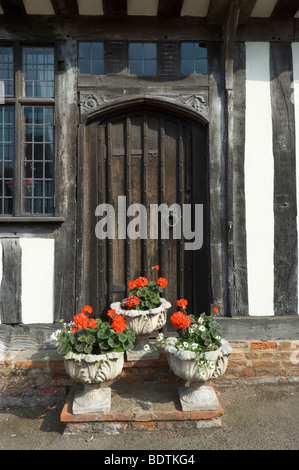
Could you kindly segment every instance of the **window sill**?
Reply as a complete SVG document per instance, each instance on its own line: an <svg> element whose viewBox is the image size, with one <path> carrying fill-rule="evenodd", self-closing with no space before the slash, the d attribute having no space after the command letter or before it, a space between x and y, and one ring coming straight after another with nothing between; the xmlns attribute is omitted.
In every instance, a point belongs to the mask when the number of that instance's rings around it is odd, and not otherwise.
<svg viewBox="0 0 299 470"><path fill-rule="evenodd" d="M0 223L54 223L61 223L65 222L65 218L63 217L58 217L52 216L54 217L48 216L50 217L35 216L13 217L3 216L5 217L0 217Z"/></svg>

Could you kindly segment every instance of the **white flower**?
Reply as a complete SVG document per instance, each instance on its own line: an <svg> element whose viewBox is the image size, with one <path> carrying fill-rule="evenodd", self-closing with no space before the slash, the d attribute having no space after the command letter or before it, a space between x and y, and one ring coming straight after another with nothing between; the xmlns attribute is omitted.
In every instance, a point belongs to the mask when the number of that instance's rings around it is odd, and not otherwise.
<svg viewBox="0 0 299 470"><path fill-rule="evenodd" d="M214 338L219 341L221 340L221 336L219 335L218 335Z"/></svg>
<svg viewBox="0 0 299 470"><path fill-rule="evenodd" d="M209 363L209 368L212 370L216 369L215 368L215 363L211 361Z"/></svg>
<svg viewBox="0 0 299 470"><path fill-rule="evenodd" d="M200 317L198 320L198 323L203 323L204 320Z"/></svg>
<svg viewBox="0 0 299 470"><path fill-rule="evenodd" d="M162 342L164 339L164 335L162 332L158 334L157 339L158 342Z"/></svg>
<svg viewBox="0 0 299 470"><path fill-rule="evenodd" d="M206 329L202 324L199 328L200 331L205 331Z"/></svg>
<svg viewBox="0 0 299 470"><path fill-rule="evenodd" d="M205 372L203 371L201 371L200 374L201 377L205 378L206 376Z"/></svg>
<svg viewBox="0 0 299 470"><path fill-rule="evenodd" d="M144 350L146 351L150 351L150 346L151 345L147 344L144 346Z"/></svg>
<svg viewBox="0 0 299 470"><path fill-rule="evenodd" d="M61 330L57 330L51 334L50 340L54 342L58 341L59 334L61 333Z"/></svg>
<svg viewBox="0 0 299 470"><path fill-rule="evenodd" d="M195 329L194 326L190 326L192 327L189 327L189 331L190 333L194 333Z"/></svg>
<svg viewBox="0 0 299 470"><path fill-rule="evenodd" d="M181 344L179 344L178 347L179 350L184 350L184 346Z"/></svg>
<svg viewBox="0 0 299 470"><path fill-rule="evenodd" d="M192 343L191 345L191 349L195 350L198 346L198 344L196 343Z"/></svg>
<svg viewBox="0 0 299 470"><path fill-rule="evenodd" d="M183 342L184 349L185 347L187 349L189 346L188 342Z"/></svg>

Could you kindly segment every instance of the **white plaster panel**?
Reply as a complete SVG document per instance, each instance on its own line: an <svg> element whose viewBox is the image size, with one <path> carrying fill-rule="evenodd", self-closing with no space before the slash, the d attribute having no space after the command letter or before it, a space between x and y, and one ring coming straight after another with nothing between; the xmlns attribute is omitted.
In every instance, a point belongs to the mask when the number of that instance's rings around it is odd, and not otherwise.
<svg viewBox="0 0 299 470"><path fill-rule="evenodd" d="M30 238L20 238L20 244L22 251L22 323L26 324L41 323L53 323L54 275L54 239Z"/></svg>
<svg viewBox="0 0 299 470"><path fill-rule="evenodd" d="M54 15L55 13L50 0L23 0L23 3L27 14L40 15Z"/></svg>
<svg viewBox="0 0 299 470"><path fill-rule="evenodd" d="M257 2L252 12L252 17L270 17L273 11L278 0L257 0Z"/></svg>
<svg viewBox="0 0 299 470"><path fill-rule="evenodd" d="M157 15L159 0L127 0L127 14L130 15L153 16Z"/></svg>
<svg viewBox="0 0 299 470"><path fill-rule="evenodd" d="M274 217L273 202L274 180L274 166L272 136L272 124L270 86L270 50L269 43L246 43L246 112L245 141L245 193L246 215L247 260L248 278L249 315L256 316L274 315Z"/></svg>
<svg viewBox="0 0 299 470"><path fill-rule="evenodd" d="M79 14L84 15L91 15L89 16L98 15L103 15L103 7L102 0L77 0L78 7L79 11Z"/></svg>
<svg viewBox="0 0 299 470"><path fill-rule="evenodd" d="M181 11L181 16L191 16L206 17L208 12L210 1L211 0L184 0Z"/></svg>
<svg viewBox="0 0 299 470"><path fill-rule="evenodd" d="M296 179L297 201L297 213L299 206L299 42L292 44L293 60L293 92L292 99L294 104L295 116L295 126L296 148ZM298 238L299 236L299 220L297 214L297 224ZM299 312L299 295L298 297L298 314ZM298 260L299 258L299 243L298 245ZM299 283L298 285L298 292L299 290ZM298 283L299 281L299 275L298 277Z"/></svg>

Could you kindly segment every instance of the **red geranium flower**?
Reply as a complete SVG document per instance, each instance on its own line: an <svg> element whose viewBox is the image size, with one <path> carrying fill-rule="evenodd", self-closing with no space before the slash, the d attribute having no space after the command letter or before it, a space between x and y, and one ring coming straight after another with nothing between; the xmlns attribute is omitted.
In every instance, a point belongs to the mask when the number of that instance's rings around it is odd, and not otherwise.
<svg viewBox="0 0 299 470"><path fill-rule="evenodd" d="M136 286L138 287L142 287L148 285L148 279L145 277L141 277L137 278L134 282L136 288Z"/></svg>
<svg viewBox="0 0 299 470"><path fill-rule="evenodd" d="M181 299L177 301L177 305L181 307L183 307L187 306L188 303L186 299Z"/></svg>
<svg viewBox="0 0 299 470"><path fill-rule="evenodd" d="M86 305L82 308L81 313L89 312L87 313L91 314L93 310L91 309L93 308L88 305Z"/></svg>
<svg viewBox="0 0 299 470"><path fill-rule="evenodd" d="M125 330L126 329L125 318L121 315L115 315L112 322L111 326L117 334Z"/></svg>
<svg viewBox="0 0 299 470"><path fill-rule="evenodd" d="M135 288L136 287L136 283L131 281L129 281L128 284L129 289L131 290Z"/></svg>
<svg viewBox="0 0 299 470"><path fill-rule="evenodd" d="M108 310L107 315L108 316L113 318L116 314L116 310L114 309L110 309L112 310Z"/></svg>
<svg viewBox="0 0 299 470"><path fill-rule="evenodd" d="M168 283L168 281L164 278L160 277L159 279L158 277L157 284L159 285L163 288L167 288L166 287Z"/></svg>
<svg viewBox="0 0 299 470"><path fill-rule="evenodd" d="M140 301L139 297L135 296L129 296L126 300L126 302L127 306L131 308L140 303Z"/></svg>
<svg viewBox="0 0 299 470"><path fill-rule="evenodd" d="M191 322L190 318L188 316L181 312L175 312L171 317L170 319L175 328L184 331L189 325L190 327Z"/></svg>

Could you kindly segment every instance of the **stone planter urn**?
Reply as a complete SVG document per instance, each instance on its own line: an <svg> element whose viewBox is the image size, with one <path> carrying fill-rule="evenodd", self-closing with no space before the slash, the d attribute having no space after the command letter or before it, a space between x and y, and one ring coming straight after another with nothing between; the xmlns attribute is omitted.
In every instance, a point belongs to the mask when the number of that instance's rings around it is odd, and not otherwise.
<svg viewBox="0 0 299 470"><path fill-rule="evenodd" d="M111 408L111 388L102 386L106 381L114 379L121 373L124 362L124 352L112 352L105 354L96 355L88 354L79 354L70 352L64 356L64 363L66 371L75 381L84 385L83 390L76 391L73 403L72 414L80 414L102 412L109 412Z"/></svg>
<svg viewBox="0 0 299 470"><path fill-rule="evenodd" d="M215 411L219 409L219 404L217 396L212 386L207 386L206 382L211 379L220 377L225 373L228 362L228 358L232 351L231 347L227 341L222 340L220 348L214 351L207 351L205 354L208 364L206 365L200 364L200 359L197 361L195 352L183 350L181 351L172 346L167 346L167 354L169 366L176 375L185 381L189 382L189 386L179 388L179 395L181 406L183 411Z"/></svg>
<svg viewBox="0 0 299 470"><path fill-rule="evenodd" d="M127 329L133 331L136 336L134 349L126 352L127 360L154 359L159 359L159 351L155 350L147 351L143 348L149 343L149 336L155 331L159 330L166 324L167 318L167 310L172 306L169 302L162 298L161 299L161 303L159 307L148 310L127 310L121 308L121 302L112 303L110 307L116 310L117 314L125 317Z"/></svg>

